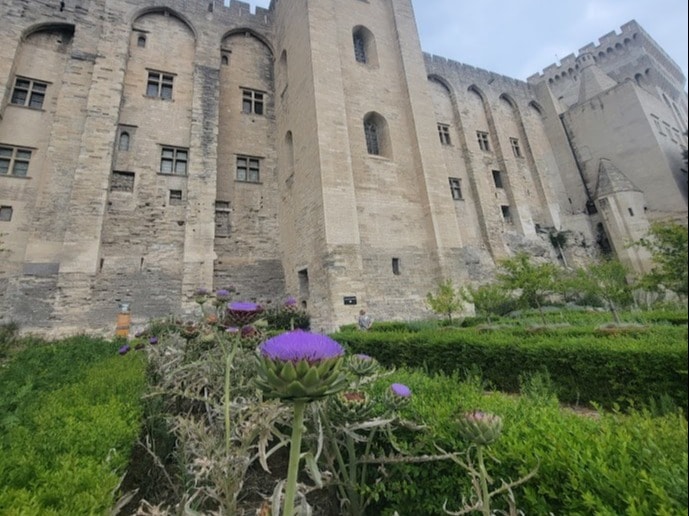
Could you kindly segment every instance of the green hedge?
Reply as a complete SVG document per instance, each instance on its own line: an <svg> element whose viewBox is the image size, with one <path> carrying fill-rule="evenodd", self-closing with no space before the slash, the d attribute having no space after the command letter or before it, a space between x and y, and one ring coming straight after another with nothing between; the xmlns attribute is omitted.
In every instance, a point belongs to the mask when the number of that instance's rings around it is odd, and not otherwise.
<svg viewBox="0 0 689 516"><path fill-rule="evenodd" d="M492 412L502 417L504 424L503 435L490 448L489 454L500 462L488 461L487 470L499 486L500 480L517 479L538 465L537 476L515 490L517 506L525 514L597 514L614 515L687 514L687 422L683 414L675 413L653 418L648 412L633 411L629 414L611 413L601 415L579 414L560 408L556 399L535 390L518 397L495 393L485 393L480 382L462 382L457 376L429 375L399 369L378 388L383 389L391 382L400 382L409 386L413 392L411 404L404 410L403 415L425 423L427 430L402 436L408 446L416 447L416 453L437 453L436 444L446 451L464 451L467 445L458 434L456 420L461 413L476 409ZM449 461L427 463L386 465L386 479L372 488L378 497L378 504L371 509L371 514L392 515L396 509L402 515L421 514L429 516L443 515L442 504L447 501L448 510L459 510L461 497L470 495L469 477L461 467ZM494 507L507 510L504 503Z"/></svg>
<svg viewBox="0 0 689 516"><path fill-rule="evenodd" d="M422 367L431 373L438 372L449 374L479 368L493 387L506 392L516 392L519 387L519 376L525 373L547 370L555 383L558 397L565 402L598 403L608 407L617 403L625 405L646 403L651 399L669 397L681 406L687 407L687 328L678 326L653 326L615 334L598 333L591 327L513 328L485 331L474 328L461 329L449 328L432 331L408 332L362 332L352 331L335 333L333 337L355 353L364 353L374 357L387 367Z"/></svg>
<svg viewBox="0 0 689 516"><path fill-rule="evenodd" d="M112 506L114 493L128 462L132 446L139 434L141 414L140 397L145 385L145 359L143 354L117 355L117 344L80 336L60 343L28 349L18 355L0 375L0 387L4 399L0 411L2 434L0 440L0 514L54 515L103 514Z"/></svg>

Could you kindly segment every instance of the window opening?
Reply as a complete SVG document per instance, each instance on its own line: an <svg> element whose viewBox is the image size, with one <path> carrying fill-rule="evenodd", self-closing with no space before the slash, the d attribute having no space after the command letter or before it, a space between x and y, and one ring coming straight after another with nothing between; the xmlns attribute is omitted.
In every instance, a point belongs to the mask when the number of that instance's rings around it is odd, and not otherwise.
<svg viewBox="0 0 689 516"><path fill-rule="evenodd" d="M437 124L438 131L440 139L441 144L446 145L451 145L450 130L449 126L445 124Z"/></svg>
<svg viewBox="0 0 689 516"><path fill-rule="evenodd" d="M400 269L400 259L398 258L392 258L392 271L394 275L399 275L401 274Z"/></svg>
<svg viewBox="0 0 689 516"><path fill-rule="evenodd" d="M149 71L147 86L146 95L150 97L158 97L167 100L172 100L172 95L174 75L157 72Z"/></svg>
<svg viewBox="0 0 689 516"><path fill-rule="evenodd" d="M514 156L518 158L522 158L522 154L519 141L517 138L510 138L510 141Z"/></svg>
<svg viewBox="0 0 689 516"><path fill-rule="evenodd" d="M305 306L306 300L309 296L309 282L308 269L303 269L298 271L299 294L302 299L302 306Z"/></svg>
<svg viewBox="0 0 689 516"><path fill-rule="evenodd" d="M504 221L508 223L512 223L512 218L510 210L510 207L506 205L502 205L501 207L501 211Z"/></svg>
<svg viewBox="0 0 689 516"><path fill-rule="evenodd" d="M371 120L369 120L364 123L365 136L367 148L368 153L374 155L380 155L380 149L378 133L378 128L375 122Z"/></svg>
<svg viewBox="0 0 689 516"><path fill-rule="evenodd" d="M503 187L502 175L501 171L497 170L493 170L492 172L494 183L496 188L502 189Z"/></svg>
<svg viewBox="0 0 689 516"><path fill-rule="evenodd" d="M0 221L4 222L8 222L12 220L13 210L12 206L0 206Z"/></svg>
<svg viewBox="0 0 689 516"><path fill-rule="evenodd" d="M362 31L358 31L353 34L353 43L356 62L363 63L367 63L366 47L366 42L364 36L361 32Z"/></svg>
<svg viewBox="0 0 689 516"><path fill-rule="evenodd" d="M487 132L479 131L477 131L477 138L479 147L482 151L486 151L486 152L490 151L489 136Z"/></svg>
<svg viewBox="0 0 689 516"><path fill-rule="evenodd" d="M141 48L144 48L146 45L146 37L144 36L139 36L137 39L137 46Z"/></svg>
<svg viewBox="0 0 689 516"><path fill-rule="evenodd" d="M183 200L183 194L182 190L178 190L174 189L176 190L170 190L169 193L169 202L171 205L178 204L182 204Z"/></svg>
<svg viewBox="0 0 689 516"><path fill-rule="evenodd" d="M450 177L449 182L452 198L455 200L462 200L463 198L461 187L461 179L457 178Z"/></svg>
<svg viewBox="0 0 689 516"><path fill-rule="evenodd" d="M236 180L244 182L259 183L260 181L260 159L256 157L238 156L236 162Z"/></svg>
<svg viewBox="0 0 689 516"><path fill-rule="evenodd" d="M128 132L122 132L119 137L118 148L118 150L123 151L127 151L129 150L130 142L130 136Z"/></svg>
<svg viewBox="0 0 689 516"><path fill-rule="evenodd" d="M169 147L163 147L161 153L161 157L160 174L180 175L187 175L188 154L188 150L179 148Z"/></svg>
<svg viewBox="0 0 689 516"><path fill-rule="evenodd" d="M31 150L5 146L0 146L0 175L9 175L19 177L26 177L28 172L29 162L31 158L32 152Z"/></svg>
<svg viewBox="0 0 689 516"><path fill-rule="evenodd" d="M242 112L248 114L264 115L264 93L256 90L242 89Z"/></svg>
<svg viewBox="0 0 689 516"><path fill-rule="evenodd" d="M17 77L15 83L10 102L15 105L23 106L37 109L41 109L43 105L47 88L47 83L25 78Z"/></svg>

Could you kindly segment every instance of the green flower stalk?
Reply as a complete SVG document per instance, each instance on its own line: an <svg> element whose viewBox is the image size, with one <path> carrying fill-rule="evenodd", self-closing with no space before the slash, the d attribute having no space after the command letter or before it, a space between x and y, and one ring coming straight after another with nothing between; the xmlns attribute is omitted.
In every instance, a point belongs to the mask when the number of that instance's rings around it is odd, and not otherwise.
<svg viewBox="0 0 689 516"><path fill-rule="evenodd" d="M305 409L308 402L324 398L345 388L347 384L347 377L341 370L344 350L338 343L326 336L299 331L291 331L270 339L261 345L258 358L259 362L257 385L268 397L275 397L294 404L294 415L287 480L285 489L284 516L293 516Z"/></svg>

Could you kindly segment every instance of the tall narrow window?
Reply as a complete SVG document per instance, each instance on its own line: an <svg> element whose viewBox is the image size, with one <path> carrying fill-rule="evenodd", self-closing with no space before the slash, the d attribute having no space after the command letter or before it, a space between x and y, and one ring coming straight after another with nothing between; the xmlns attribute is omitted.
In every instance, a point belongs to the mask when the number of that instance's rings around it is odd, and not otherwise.
<svg viewBox="0 0 689 516"><path fill-rule="evenodd" d="M486 152L490 151L489 136L487 132L479 131L477 131L477 139L479 147L482 151L486 151Z"/></svg>
<svg viewBox="0 0 689 516"><path fill-rule="evenodd" d="M247 89L242 89L242 112L248 114L264 115L264 93L259 91Z"/></svg>
<svg viewBox="0 0 689 516"><path fill-rule="evenodd" d="M514 156L518 158L522 158L522 154L519 140L516 138L510 138L510 141Z"/></svg>
<svg viewBox="0 0 689 516"><path fill-rule="evenodd" d="M450 177L449 182L452 198L455 200L462 200L463 198L461 187L461 179L457 178Z"/></svg>
<svg viewBox="0 0 689 516"><path fill-rule="evenodd" d="M367 148L368 153L372 155L380 155L380 145L377 125L374 120L370 119L364 122L364 129Z"/></svg>
<svg viewBox="0 0 689 516"><path fill-rule="evenodd" d="M237 156L236 165L236 180L244 182L259 183L260 181L260 159L256 157Z"/></svg>
<svg viewBox="0 0 689 516"><path fill-rule="evenodd" d="M493 170L492 172L494 183L496 188L502 189L503 187L502 175L501 171L497 170Z"/></svg>
<svg viewBox="0 0 689 516"><path fill-rule="evenodd" d="M446 145L451 145L450 130L449 125L443 124L437 124L438 131L441 144Z"/></svg>
<svg viewBox="0 0 689 516"><path fill-rule="evenodd" d="M503 218L504 221L511 224L512 222L512 215L511 217L510 207L506 205L501 205L501 211Z"/></svg>
<svg viewBox="0 0 689 516"><path fill-rule="evenodd" d="M164 174L179 175L187 175L188 151L187 149L169 147L162 147L161 158L160 173Z"/></svg>
<svg viewBox="0 0 689 516"><path fill-rule="evenodd" d="M392 271L394 275L399 275L401 274L400 269L400 259L398 258L392 258Z"/></svg>
<svg viewBox="0 0 689 516"><path fill-rule="evenodd" d="M144 48L146 45L146 37L144 36L139 36L137 39L137 46L141 48Z"/></svg>
<svg viewBox="0 0 689 516"><path fill-rule="evenodd" d="M119 137L118 146L118 150L123 151L127 151L129 150L130 142L130 136L128 132L122 132Z"/></svg>
<svg viewBox="0 0 689 516"><path fill-rule="evenodd" d="M308 269L303 269L298 271L299 294L302 299L302 303L306 303L305 302L307 298L308 300L310 287L309 286L309 280Z"/></svg>
<svg viewBox="0 0 689 516"><path fill-rule="evenodd" d="M174 76L171 74L167 74L160 72L149 71L147 86L146 95L150 97L158 97L167 100L171 100L172 96Z"/></svg>
<svg viewBox="0 0 689 516"><path fill-rule="evenodd" d="M357 31L353 33L353 42L355 58L357 62L367 64L366 40L362 31Z"/></svg>
<svg viewBox="0 0 689 516"><path fill-rule="evenodd" d="M41 109L43 105L47 88L47 83L38 81L32 79L17 77L15 83L10 102L13 104L37 109Z"/></svg>

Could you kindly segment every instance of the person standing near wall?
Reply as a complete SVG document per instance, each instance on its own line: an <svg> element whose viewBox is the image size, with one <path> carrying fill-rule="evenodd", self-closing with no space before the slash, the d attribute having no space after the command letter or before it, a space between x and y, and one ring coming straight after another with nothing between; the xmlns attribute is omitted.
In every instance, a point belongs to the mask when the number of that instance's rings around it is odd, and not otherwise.
<svg viewBox="0 0 689 516"><path fill-rule="evenodd" d="M373 321L369 315L368 316L364 309L360 309L358 320L358 325L360 330L369 330L371 327Z"/></svg>

